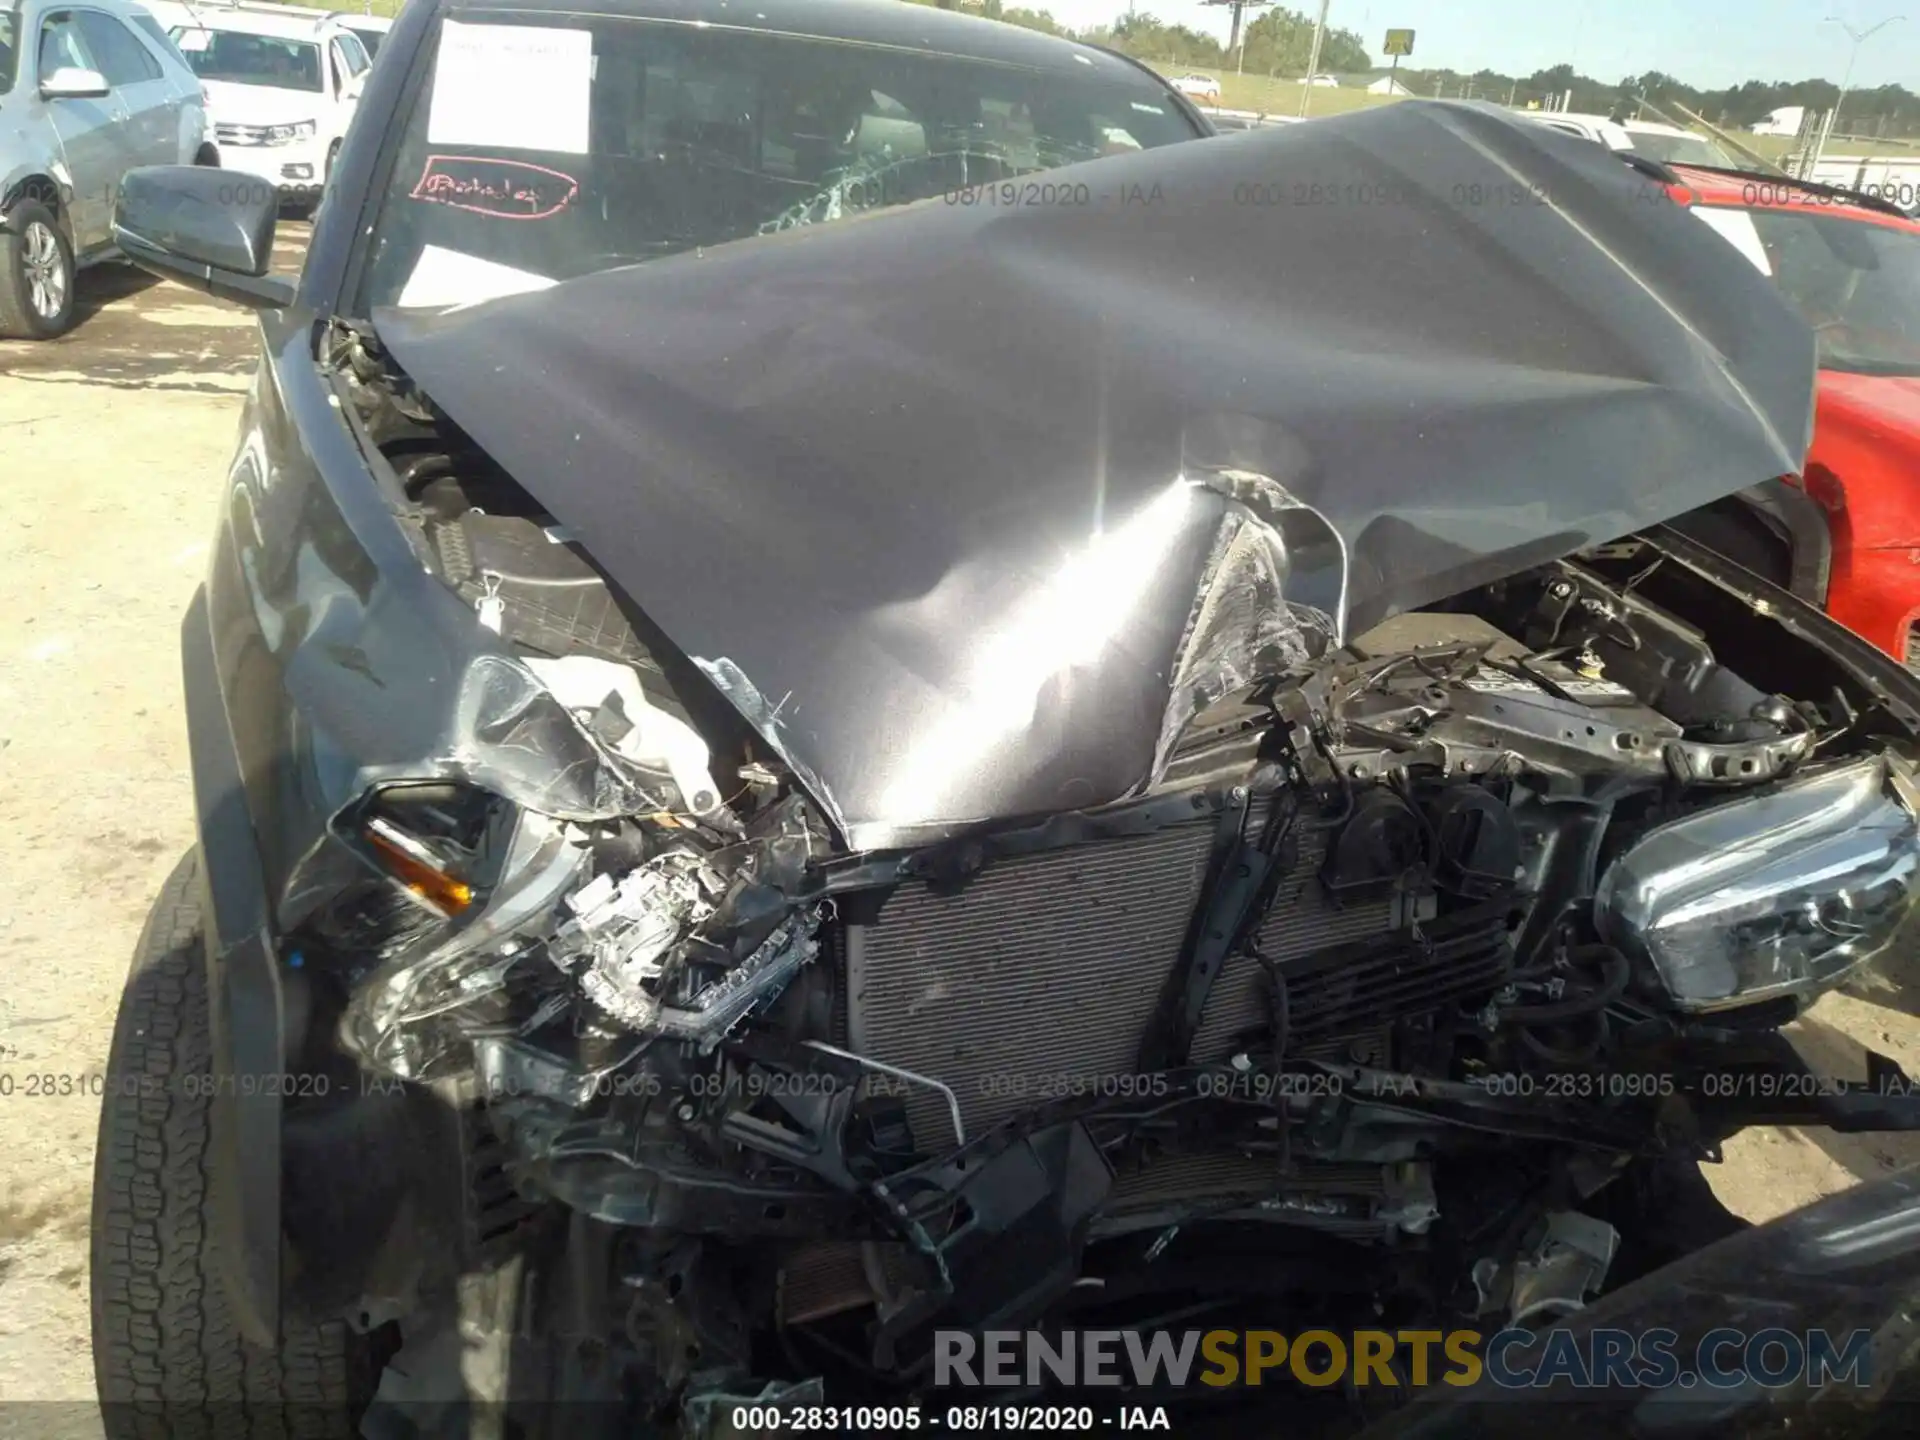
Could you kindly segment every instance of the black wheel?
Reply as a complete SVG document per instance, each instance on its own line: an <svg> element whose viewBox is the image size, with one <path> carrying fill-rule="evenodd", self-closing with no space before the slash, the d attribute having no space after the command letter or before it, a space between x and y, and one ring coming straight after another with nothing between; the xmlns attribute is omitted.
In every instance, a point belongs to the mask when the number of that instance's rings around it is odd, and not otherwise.
<svg viewBox="0 0 1920 1440"><path fill-rule="evenodd" d="M91 1231L91 1312L96 1379L107 1440L216 1434L250 1440L297 1435L319 1440L353 1436L369 1390L365 1349L343 1323L308 1324L283 1315L281 1341L273 1352L257 1348L237 1334L221 1284L207 1257L209 1101L193 1079L211 1072L197 850L183 858L155 901L136 950L112 1039L96 1154Z"/></svg>
<svg viewBox="0 0 1920 1440"><path fill-rule="evenodd" d="M24 200L13 209L6 228L0 231L0 338L45 339L62 334L73 324L75 267L72 251L53 213L40 201Z"/></svg>

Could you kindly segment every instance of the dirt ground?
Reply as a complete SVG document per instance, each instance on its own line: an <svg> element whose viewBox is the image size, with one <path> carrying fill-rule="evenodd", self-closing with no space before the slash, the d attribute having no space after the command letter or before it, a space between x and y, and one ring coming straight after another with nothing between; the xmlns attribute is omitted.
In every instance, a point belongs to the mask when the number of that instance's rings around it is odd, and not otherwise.
<svg viewBox="0 0 1920 1440"><path fill-rule="evenodd" d="M191 838L189 782L179 692L176 623L202 571L254 349L254 321L181 288L114 267L82 279L89 314L65 341L40 347L0 343L0 1400L88 1401L93 1391L87 1308L87 1233L97 1101L89 1088L103 1072L118 993L149 898ZM1756 1220L1920 1159L1920 1136L1910 1142L1790 1131L1743 1136L1710 1174L1732 1208ZM1859 1078L1863 1043L1920 1072L1920 958L1896 975L1829 998L1797 1028L1804 1050L1829 1072ZM303 226L283 236L282 267L297 265ZM22 1434L69 1430L34 1411ZM0 1436L19 1428L19 1414L0 1405Z"/></svg>
<svg viewBox="0 0 1920 1440"><path fill-rule="evenodd" d="M200 578L256 344L250 315L122 266L105 266L81 276L82 321L61 342L33 345L0 341L0 1400L88 1400L93 1392L87 1308L87 1234L97 1098L117 1000L148 899L192 838L177 647L177 620ZM277 264L292 270L304 248L305 224L287 223ZM50 1415L0 1406L0 1429Z"/></svg>

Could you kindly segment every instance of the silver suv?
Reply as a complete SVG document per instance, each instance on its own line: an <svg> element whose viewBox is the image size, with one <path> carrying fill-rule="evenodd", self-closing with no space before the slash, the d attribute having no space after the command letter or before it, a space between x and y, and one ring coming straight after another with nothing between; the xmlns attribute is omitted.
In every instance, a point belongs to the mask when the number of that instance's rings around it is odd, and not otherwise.
<svg viewBox="0 0 1920 1440"><path fill-rule="evenodd" d="M110 227L119 183L126 170L149 164L219 164L218 152L208 136L204 95L199 82L151 14L126 0L0 0L0 338L47 338L64 332L73 323L76 271L114 254Z"/></svg>

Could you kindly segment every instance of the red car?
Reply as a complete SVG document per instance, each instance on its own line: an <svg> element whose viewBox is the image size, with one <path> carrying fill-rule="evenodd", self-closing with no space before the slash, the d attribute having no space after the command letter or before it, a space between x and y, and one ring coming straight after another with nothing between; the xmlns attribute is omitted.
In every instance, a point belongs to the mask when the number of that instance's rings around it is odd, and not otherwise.
<svg viewBox="0 0 1920 1440"><path fill-rule="evenodd" d="M1874 644L1920 669L1920 373L1920 225L1888 204L1844 192L1763 177L1676 166L1670 191L1777 283L1815 331L1820 364L1814 436L1803 476L1741 497L1746 500L1682 528L1719 528L1699 535L1734 558L1813 601Z"/></svg>

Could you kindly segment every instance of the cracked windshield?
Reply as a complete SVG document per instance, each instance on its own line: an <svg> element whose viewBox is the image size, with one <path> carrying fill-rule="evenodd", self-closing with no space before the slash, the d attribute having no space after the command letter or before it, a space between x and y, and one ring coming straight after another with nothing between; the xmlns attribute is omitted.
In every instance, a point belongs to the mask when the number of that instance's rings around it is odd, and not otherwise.
<svg viewBox="0 0 1920 1440"><path fill-rule="evenodd" d="M553 74L592 65L592 87L544 112L540 133L485 134L485 114L468 126L449 75L462 76L460 47L510 49L512 31L448 23L434 88L416 106L397 161L398 174L418 181L389 201L378 228L370 275L372 303L432 304L496 289L513 289L766 233L823 223L1092 159L1194 139L1204 132L1195 113L1148 70L1118 65L1080 75L1039 68L1015 49L1004 59L907 51L892 45L547 13L522 28Z"/></svg>
<svg viewBox="0 0 1920 1440"><path fill-rule="evenodd" d="M1254 4L1175 4L1109 16L1103 0L1070 0L1048 11L983 2L951 6L1019 29L1092 42L1139 65L1066 76L1007 45L1001 57L757 29L704 29L599 13L492 14L484 27L445 20L436 64L406 118L391 195L379 214L360 292L363 307L467 302L749 236L838 221L892 206L946 197L1083 161L1217 133L1272 128L1422 97L1478 103L1645 162L1749 175L1729 193L1701 193L1701 218L1726 233L1816 325L1822 353L1840 367L1900 371L1914 364L1920 340L1920 238L1793 214L1807 196L1757 188L1767 177L1806 177L1884 192L1887 210L1920 204L1920 100L1897 84L1854 84L1838 127L1831 79L1759 80L1719 35L1712 49L1662 48L1595 0L1547 15L1492 3L1458 16L1435 4L1328 6L1317 14ZM1858 59L1861 83L1883 60L1869 36L1856 43L1843 23L1806 15L1807 34ZM552 86L531 127L486 98L489 70L524 91ZM984 200L1027 197L987 188Z"/></svg>

